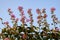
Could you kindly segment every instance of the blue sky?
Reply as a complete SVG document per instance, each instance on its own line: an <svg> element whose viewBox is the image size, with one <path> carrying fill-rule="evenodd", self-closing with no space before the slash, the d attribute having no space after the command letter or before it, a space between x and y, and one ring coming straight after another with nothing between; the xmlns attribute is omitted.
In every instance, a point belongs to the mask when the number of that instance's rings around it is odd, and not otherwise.
<svg viewBox="0 0 60 40"><path fill-rule="evenodd" d="M8 8L11 8L14 13L16 17L20 18L19 14L20 14L17 8L19 7L17 6L23 6L25 14L27 18L29 17L27 13L28 8L32 8L33 18L34 20L35 18L34 23L33 25L38 26L36 22L37 22L36 16L37 17L36 9L38 8L43 9L41 8L46 8L46 12L48 16L47 19L49 24L50 22L51 24L51 20L50 16L51 18L50 9L51 7L55 7L56 9L55 13L56 15L59 19L60 21L60 0L0 0L0 17L3 18L3 21L9 21L9 22L12 27L11 19L10 21L10 16L8 14L8 10L7 12ZM4 28L5 26L2 25L0 20L0 28ZM21 23L18 23L19 26ZM54 27L49 27L52 28Z"/></svg>

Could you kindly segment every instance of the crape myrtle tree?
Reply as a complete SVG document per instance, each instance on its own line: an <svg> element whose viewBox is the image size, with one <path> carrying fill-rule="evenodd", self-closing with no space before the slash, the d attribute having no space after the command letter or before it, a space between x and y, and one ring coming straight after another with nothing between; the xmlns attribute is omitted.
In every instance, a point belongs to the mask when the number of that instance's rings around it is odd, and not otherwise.
<svg viewBox="0 0 60 40"><path fill-rule="evenodd" d="M47 16L46 11L46 9L45 8L41 9L37 8L36 11L37 15L38 13L37 19L38 27L34 26L33 24L34 20L33 19L33 15L31 11L33 10L31 8L27 10L27 12L29 16L29 18L26 17L24 13L23 7L21 6L19 6L18 9L20 13L21 14L19 14L21 18L16 18L16 17L13 12L10 8L8 8L8 12L10 16L10 18L12 21L13 26L11 28L11 24L10 26L8 21L3 22L3 18L0 18L1 23L6 27L4 28L3 28L1 33L0 34L0 38L4 39L5 40L44 40L53 39L58 40L60 37L60 32L58 27L56 27L57 24L60 24L59 20L58 19L54 13L55 9L56 10L53 6L51 9L51 17L52 21L51 25L55 26L53 27L55 28L51 30L49 30L50 25L47 21L48 14ZM21 23L20 27L19 25L18 27L18 21L22 22ZM27 22L29 22L30 26L28 28ZM39 31L42 30L42 32ZM27 26L27 27L26 28L26 26Z"/></svg>

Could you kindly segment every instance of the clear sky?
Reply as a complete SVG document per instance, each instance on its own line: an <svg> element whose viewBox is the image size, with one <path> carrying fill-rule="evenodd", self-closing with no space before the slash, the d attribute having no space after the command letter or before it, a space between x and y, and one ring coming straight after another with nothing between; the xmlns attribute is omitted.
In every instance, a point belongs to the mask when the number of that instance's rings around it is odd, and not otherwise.
<svg viewBox="0 0 60 40"><path fill-rule="evenodd" d="M0 0L0 17L4 18L3 19L3 21L9 21L9 22L12 27L11 19L10 21L10 16L8 14L8 10L7 12L8 8L11 8L14 13L16 17L20 18L18 8L17 10L18 6L23 6L26 17L28 18L27 10L28 8L32 8L33 17L34 21L34 24L32 25L38 26L36 22L37 22L36 16L37 17L36 9L38 8L43 9L41 8L46 8L46 10L48 17L47 16L48 23L51 23L51 19L50 16L51 18L50 9L51 7L55 7L56 9L55 13L56 15L59 19L60 21L60 0ZM0 28L2 28L6 27L2 25L0 20ZM19 26L21 23L18 23ZM52 28L54 27L49 27ZM1 30L2 29L0 29L0 30Z"/></svg>

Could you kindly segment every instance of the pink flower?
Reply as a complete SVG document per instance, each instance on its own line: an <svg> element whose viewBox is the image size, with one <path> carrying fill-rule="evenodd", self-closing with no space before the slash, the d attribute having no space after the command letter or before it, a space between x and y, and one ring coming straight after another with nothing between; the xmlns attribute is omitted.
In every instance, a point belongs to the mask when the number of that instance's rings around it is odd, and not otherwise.
<svg viewBox="0 0 60 40"><path fill-rule="evenodd" d="M19 20L23 23L25 23L25 19L23 19Z"/></svg>
<svg viewBox="0 0 60 40"><path fill-rule="evenodd" d="M59 31L59 28L56 27L55 30L58 31Z"/></svg>
<svg viewBox="0 0 60 40"><path fill-rule="evenodd" d="M8 8L8 12L10 13L9 16L12 12L13 13L10 8Z"/></svg>
<svg viewBox="0 0 60 40"><path fill-rule="evenodd" d="M51 9L51 12L54 12L56 10L53 6Z"/></svg>
<svg viewBox="0 0 60 40"><path fill-rule="evenodd" d="M27 18L24 16L22 16L22 18Z"/></svg>
<svg viewBox="0 0 60 40"><path fill-rule="evenodd" d="M24 39L28 38L27 37L26 33L25 35L24 33L22 37L24 38L22 39Z"/></svg>
<svg viewBox="0 0 60 40"><path fill-rule="evenodd" d="M5 22L3 23L7 25L10 23L7 21Z"/></svg>
<svg viewBox="0 0 60 40"><path fill-rule="evenodd" d="M26 22L29 22L30 20L31 19L27 19Z"/></svg>
<svg viewBox="0 0 60 40"><path fill-rule="evenodd" d="M11 19L14 20L15 19L15 15L13 14L11 14Z"/></svg>
<svg viewBox="0 0 60 40"><path fill-rule="evenodd" d="M20 19L16 18L15 22L16 22Z"/></svg>
<svg viewBox="0 0 60 40"><path fill-rule="evenodd" d="M9 38L5 38L4 40L11 40Z"/></svg>
<svg viewBox="0 0 60 40"><path fill-rule="evenodd" d="M27 13L31 13L31 10L33 9L28 9Z"/></svg>
<svg viewBox="0 0 60 40"><path fill-rule="evenodd" d="M20 6L18 7L19 11L22 11L24 9L22 8L24 7Z"/></svg>
<svg viewBox="0 0 60 40"><path fill-rule="evenodd" d="M30 22L32 23L34 21L32 16L31 18L30 16Z"/></svg>
<svg viewBox="0 0 60 40"><path fill-rule="evenodd" d="M39 14L41 13L39 8L35 10L37 11L36 12Z"/></svg>
<svg viewBox="0 0 60 40"><path fill-rule="evenodd" d="M25 18L27 17L23 16L22 16L20 21L23 23L25 23Z"/></svg>
<svg viewBox="0 0 60 40"><path fill-rule="evenodd" d="M24 14L24 11L21 11L21 16L25 15Z"/></svg>
<svg viewBox="0 0 60 40"><path fill-rule="evenodd" d="M15 15L14 14L10 14L12 15L10 16L15 18Z"/></svg>

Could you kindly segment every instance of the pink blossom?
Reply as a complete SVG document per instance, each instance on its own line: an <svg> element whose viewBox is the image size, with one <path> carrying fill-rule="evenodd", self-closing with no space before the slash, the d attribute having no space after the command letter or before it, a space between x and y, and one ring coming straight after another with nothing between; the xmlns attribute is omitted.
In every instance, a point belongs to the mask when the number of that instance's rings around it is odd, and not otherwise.
<svg viewBox="0 0 60 40"><path fill-rule="evenodd" d="M11 19L14 20L15 19L15 15L13 14L11 14Z"/></svg>
<svg viewBox="0 0 60 40"><path fill-rule="evenodd" d="M24 9L22 8L24 7L20 6L18 7L19 11L22 11Z"/></svg>
<svg viewBox="0 0 60 40"><path fill-rule="evenodd" d="M7 21L5 22L3 23L7 25L10 23Z"/></svg>
<svg viewBox="0 0 60 40"><path fill-rule="evenodd" d="M33 9L28 9L27 13L31 13L31 10Z"/></svg>
<svg viewBox="0 0 60 40"><path fill-rule="evenodd" d="M23 23L25 23L25 19L23 19L19 20Z"/></svg>
<svg viewBox="0 0 60 40"><path fill-rule="evenodd" d="M59 31L59 28L55 28L56 31Z"/></svg>
<svg viewBox="0 0 60 40"><path fill-rule="evenodd" d="M20 21L25 20L25 18L23 16Z"/></svg>
<svg viewBox="0 0 60 40"><path fill-rule="evenodd" d="M27 17L23 16L22 16L20 21L23 23L25 23L25 18Z"/></svg>
<svg viewBox="0 0 60 40"><path fill-rule="evenodd" d="M32 24L33 20L33 19L34 18L30 17L30 21Z"/></svg>
<svg viewBox="0 0 60 40"><path fill-rule="evenodd" d="M24 38L22 39L24 39L28 38L27 37L26 33L25 35L24 33L22 37Z"/></svg>
<svg viewBox="0 0 60 40"><path fill-rule="evenodd" d="M22 18L27 18L24 16L22 16Z"/></svg>
<svg viewBox="0 0 60 40"><path fill-rule="evenodd" d="M15 22L16 22L20 19L16 18Z"/></svg>
<svg viewBox="0 0 60 40"><path fill-rule="evenodd" d="M36 10L36 11L38 14L41 13L39 8L37 9Z"/></svg>
<svg viewBox="0 0 60 40"><path fill-rule="evenodd" d="M29 22L30 20L31 19L27 19L26 22Z"/></svg>
<svg viewBox="0 0 60 40"><path fill-rule="evenodd" d="M9 15L12 13L13 13L9 7L8 9Z"/></svg>
<svg viewBox="0 0 60 40"><path fill-rule="evenodd" d="M53 6L51 9L51 12L54 12L56 10Z"/></svg>
<svg viewBox="0 0 60 40"><path fill-rule="evenodd" d="M5 38L4 40L11 40L9 38Z"/></svg>
<svg viewBox="0 0 60 40"><path fill-rule="evenodd" d="M32 17L30 17L30 22L32 19Z"/></svg>
<svg viewBox="0 0 60 40"><path fill-rule="evenodd" d="M24 14L24 11L21 11L21 16L25 15Z"/></svg>

